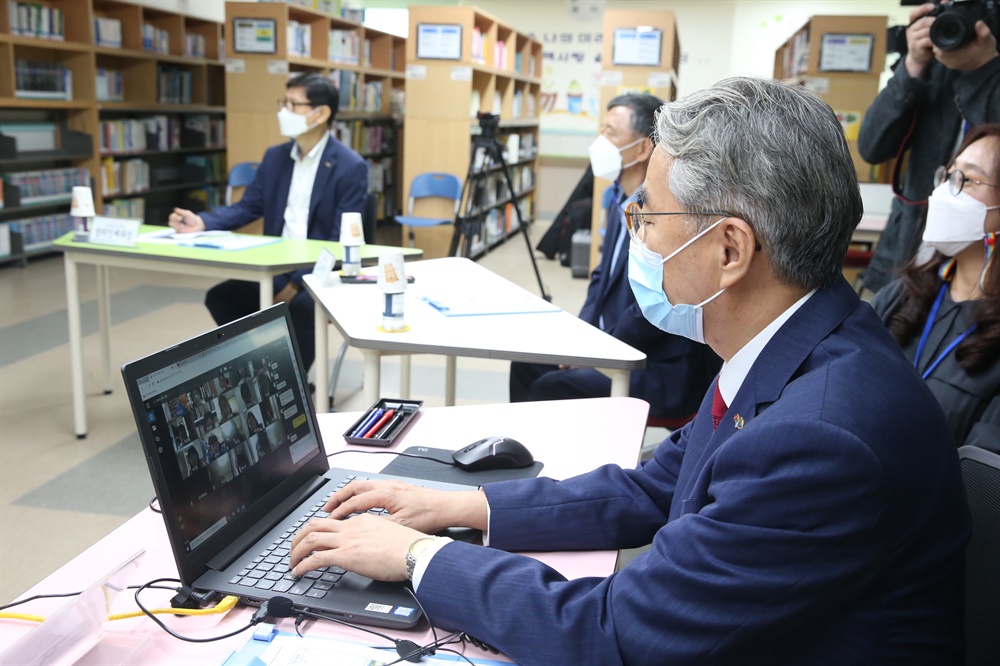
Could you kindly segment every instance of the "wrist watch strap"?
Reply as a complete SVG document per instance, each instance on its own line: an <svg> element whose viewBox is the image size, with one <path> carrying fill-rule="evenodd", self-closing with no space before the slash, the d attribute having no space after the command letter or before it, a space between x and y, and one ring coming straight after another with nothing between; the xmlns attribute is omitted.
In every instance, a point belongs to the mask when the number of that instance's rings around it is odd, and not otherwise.
<svg viewBox="0 0 1000 666"><path fill-rule="evenodd" d="M422 536L415 539L408 548L405 559L406 563L406 570L407 578L412 580L417 562L420 556L431 544L435 539L435 537L429 536Z"/></svg>

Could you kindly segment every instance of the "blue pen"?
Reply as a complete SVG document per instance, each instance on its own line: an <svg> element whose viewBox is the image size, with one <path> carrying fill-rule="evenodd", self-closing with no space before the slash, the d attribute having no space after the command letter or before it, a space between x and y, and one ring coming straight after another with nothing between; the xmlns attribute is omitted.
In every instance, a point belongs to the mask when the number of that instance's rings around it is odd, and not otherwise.
<svg viewBox="0 0 1000 666"><path fill-rule="evenodd" d="M361 437L370 426L374 424L374 422L378 420L384 412L384 409L380 408L376 409L363 421L361 425L352 432L351 437Z"/></svg>
<svg viewBox="0 0 1000 666"><path fill-rule="evenodd" d="M449 309L447 306L439 302L425 297L423 300L438 311L448 311Z"/></svg>

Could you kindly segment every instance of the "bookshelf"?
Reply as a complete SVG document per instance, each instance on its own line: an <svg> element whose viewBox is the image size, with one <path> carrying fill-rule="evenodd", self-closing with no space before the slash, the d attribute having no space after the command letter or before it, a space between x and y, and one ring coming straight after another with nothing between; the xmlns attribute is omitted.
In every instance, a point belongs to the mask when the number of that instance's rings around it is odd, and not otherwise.
<svg viewBox="0 0 1000 666"><path fill-rule="evenodd" d="M858 132L865 113L878 94L880 76L885 66L887 16L813 16L775 51L774 78L802 85L814 91L828 103L841 120L860 182L888 182L889 170L882 165L870 165L861 158L857 148Z"/></svg>
<svg viewBox="0 0 1000 666"><path fill-rule="evenodd" d="M649 93L667 102L676 99L677 74L680 56L676 17L672 11L609 9L604 12L602 35L602 42L600 111L603 116L609 102L616 96L627 93ZM612 181L596 178L594 184L589 270L588 275L600 264L600 252L603 240L600 230L605 221L601 203L605 189L612 185ZM659 54L654 48L643 51L638 49L629 50L621 44L632 38L642 39L648 35L654 35L659 34Z"/></svg>
<svg viewBox="0 0 1000 666"><path fill-rule="evenodd" d="M244 138L227 149L229 164L259 161L267 147L287 141L278 131L276 100L284 98L287 78L302 73L318 73L330 78L340 91L340 104L332 130L339 140L350 146L368 160L370 167L369 189L379 195L378 216L383 220L392 218L399 208L399 141L404 129L401 123L405 77L404 59L406 39L366 27L357 22L300 5L276 2L226 2L226 36L235 35L235 21L264 21L260 25L273 25L274 34L273 53L236 52L230 36L229 66L225 74L227 122L232 135Z"/></svg>
<svg viewBox="0 0 1000 666"><path fill-rule="evenodd" d="M516 199L526 222L533 220L536 202L535 183L538 172L539 106L542 44L473 6L409 6L409 39L406 45L406 126L402 179L404 207L409 198L409 186L415 176L427 172L449 172L464 180L469 171L472 137L479 130L476 112L497 113L500 117L498 138L507 148L507 162L512 171ZM491 190L488 206L484 207L482 234L472 243L472 256L478 256L518 231L510 193L502 191L502 174L473 171L477 186ZM413 233L414 241L428 259L448 255L454 229L451 224L434 227L404 228L404 239ZM417 202L414 215L429 217L454 218L453 206L432 200ZM429 37L438 27L451 38L435 41ZM418 41L422 25L425 38L418 55Z"/></svg>
<svg viewBox="0 0 1000 666"><path fill-rule="evenodd" d="M140 218L147 223L164 223L171 207L180 204L211 206L222 197L225 175L225 86L221 24L136 4L123 0L0 0L0 170L4 172L3 203L0 212L0 263L26 261L32 254L49 251L51 240L70 229L68 186L91 184L99 213Z"/></svg>

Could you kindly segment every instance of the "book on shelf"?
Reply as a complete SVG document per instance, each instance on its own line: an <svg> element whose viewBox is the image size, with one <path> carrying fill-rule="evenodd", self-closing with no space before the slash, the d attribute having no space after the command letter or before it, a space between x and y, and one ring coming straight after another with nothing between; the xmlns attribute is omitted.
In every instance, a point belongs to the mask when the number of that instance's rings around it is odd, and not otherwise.
<svg viewBox="0 0 1000 666"><path fill-rule="evenodd" d="M15 59L15 98L31 99L72 100L73 84L72 71L66 66L56 62L43 62L20 59Z"/></svg>
<svg viewBox="0 0 1000 666"><path fill-rule="evenodd" d="M121 21L115 18L95 16L94 23L95 45L100 46L116 48L121 48L122 44L122 38Z"/></svg>
<svg viewBox="0 0 1000 666"><path fill-rule="evenodd" d="M330 79L338 89L340 97L339 102L339 110L356 110L358 107L358 93L359 77L356 72L346 71L332 71L329 75Z"/></svg>
<svg viewBox="0 0 1000 666"><path fill-rule="evenodd" d="M362 104L362 110L369 113L380 113L382 110L382 101L383 97L382 92L383 89L382 82L368 82L364 84Z"/></svg>
<svg viewBox="0 0 1000 666"><path fill-rule="evenodd" d="M98 101L124 101L125 97L124 84L125 78L123 72L116 70L101 68L97 68L96 77L96 93Z"/></svg>
<svg viewBox="0 0 1000 666"><path fill-rule="evenodd" d="M18 154L42 151L53 151L57 149L58 126L51 122L32 122L30 123L0 123L0 134L13 138L15 143L15 149Z"/></svg>
<svg viewBox="0 0 1000 666"><path fill-rule="evenodd" d="M5 175L4 180L9 184L19 189L21 205L29 205L47 203L64 200L69 201L73 186L90 186L90 178L88 170L83 168L61 168L44 170L13 172Z"/></svg>
<svg viewBox="0 0 1000 666"><path fill-rule="evenodd" d="M185 38L184 55L192 57L205 57L206 45L205 37L201 35L188 33L190 34L185 34Z"/></svg>
<svg viewBox="0 0 1000 666"><path fill-rule="evenodd" d="M192 97L192 74L189 70L166 66L158 64L158 102L166 104L190 104Z"/></svg>
<svg viewBox="0 0 1000 666"><path fill-rule="evenodd" d="M485 37L478 26L474 26L471 37L471 57L472 61L478 64L485 64Z"/></svg>
<svg viewBox="0 0 1000 666"><path fill-rule="evenodd" d="M138 193L146 191L150 188L150 171L149 164L141 159L116 160L111 157L106 157L101 160L102 197Z"/></svg>
<svg viewBox="0 0 1000 666"><path fill-rule="evenodd" d="M289 56L311 57L311 25L298 23L297 21L289 20L286 28L287 48L287 52Z"/></svg>
<svg viewBox="0 0 1000 666"><path fill-rule="evenodd" d="M12 253L10 226L9 224L0 224L0 258L4 258L9 257Z"/></svg>
<svg viewBox="0 0 1000 666"><path fill-rule="evenodd" d="M165 30L160 29L153 25L147 23L142 25L142 38L144 50L156 53L165 54L169 54L169 33Z"/></svg>
<svg viewBox="0 0 1000 666"><path fill-rule="evenodd" d="M359 34L354 30L330 30L329 35L328 58L331 62L354 65L359 65Z"/></svg>
<svg viewBox="0 0 1000 666"><path fill-rule="evenodd" d="M11 34L60 41L65 41L65 15L61 9L36 2L21 2L10 0L7 5L8 9L8 20Z"/></svg>
<svg viewBox="0 0 1000 666"><path fill-rule="evenodd" d="M8 223L3 227L9 227L9 234L20 234L22 247L25 252L44 248L50 245L52 241L73 230L73 219L67 214L60 214L27 218Z"/></svg>
<svg viewBox="0 0 1000 666"><path fill-rule="evenodd" d="M109 217L135 219L145 219L145 199L140 197L128 199L110 199L104 201L103 210L103 215Z"/></svg>

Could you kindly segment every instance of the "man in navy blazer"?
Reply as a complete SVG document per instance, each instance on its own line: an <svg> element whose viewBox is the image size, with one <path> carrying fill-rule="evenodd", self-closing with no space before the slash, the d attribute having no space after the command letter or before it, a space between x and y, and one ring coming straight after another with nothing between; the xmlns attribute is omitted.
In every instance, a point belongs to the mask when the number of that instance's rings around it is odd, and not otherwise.
<svg viewBox="0 0 1000 666"><path fill-rule="evenodd" d="M367 194L369 165L360 155L334 138L329 131L339 104L339 93L330 80L318 74L303 74L288 81L278 118L281 133L293 140L267 149L255 176L238 203L200 215L184 209L175 209L168 220L172 227L183 232L220 229L236 229L264 217L263 235L331 241L339 241L341 218L344 212L362 212ZM276 276L274 280L275 303L283 301L288 303L298 346L307 371L315 357L315 339L313 303L301 280L311 268ZM259 284L254 282L231 280L212 287L206 296L206 305L217 323L221 325L255 312L259 306Z"/></svg>
<svg viewBox="0 0 1000 666"><path fill-rule="evenodd" d="M542 478L485 485L481 490L450 494L389 482L354 482L329 500L330 519L311 521L295 538L290 563L296 576L329 564L392 581L411 576L418 600L435 626L465 630L523 664L928 664L962 664L964 546L971 530L952 436L939 406L868 305L860 301L839 272L862 208L855 171L840 124L831 109L810 91L769 80L735 78L663 106L658 119L659 146L646 178L643 211L631 210L630 280L644 314L659 327L707 341L726 362L693 422L670 436L635 470L607 466L563 482ZM568 580L542 563L511 551L629 548L650 547L610 577ZM448 524L485 529L488 548L431 536ZM389 516L336 519L375 506L387 508Z"/></svg>
<svg viewBox="0 0 1000 666"><path fill-rule="evenodd" d="M645 367L630 374L630 395L650 402L650 413L655 417L681 418L690 416L697 410L700 398L721 366L721 361L709 347L658 329L645 319L630 288L626 270L629 241L623 221L623 206L635 200L646 174L649 159L655 148L654 115L663 102L650 94L627 94L612 98L602 124L601 135L592 148L592 166L615 183L606 207L606 226L600 263L591 275L587 297L578 317L648 355ZM593 368L571 368L515 361L510 364L509 393L511 402L611 396L610 377ZM611 153L611 172L605 171L602 164L605 153Z"/></svg>

